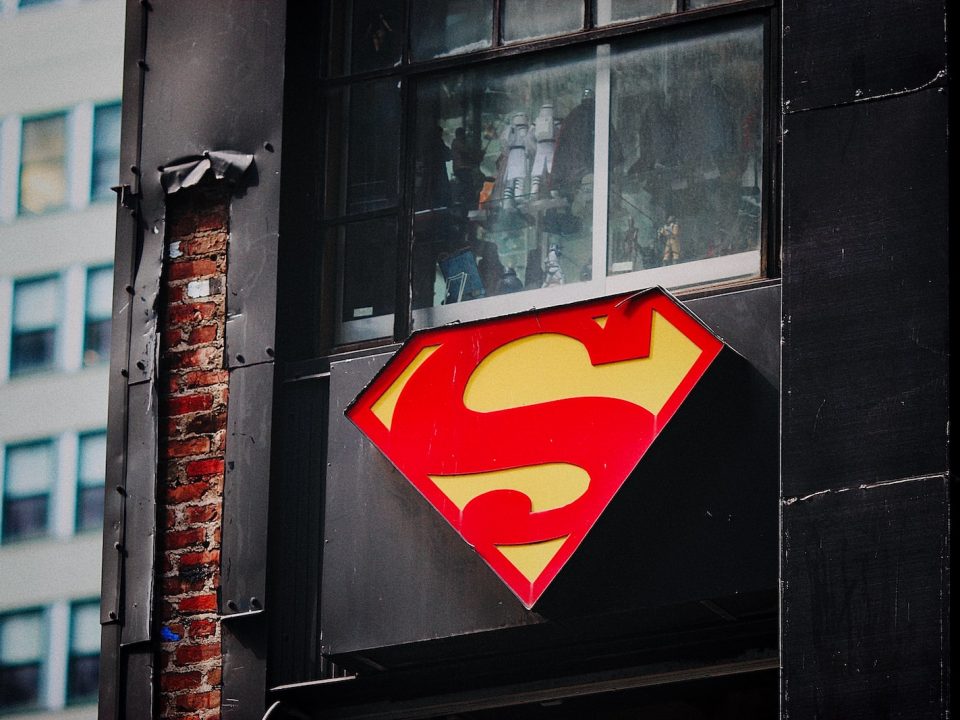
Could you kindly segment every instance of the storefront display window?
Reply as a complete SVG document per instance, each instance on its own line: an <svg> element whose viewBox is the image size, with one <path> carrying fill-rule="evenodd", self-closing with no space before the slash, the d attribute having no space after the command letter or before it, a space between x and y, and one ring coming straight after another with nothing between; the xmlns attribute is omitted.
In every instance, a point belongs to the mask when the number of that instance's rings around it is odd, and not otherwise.
<svg viewBox="0 0 960 720"><path fill-rule="evenodd" d="M680 23L594 42L457 64L419 73L415 62L374 81L337 83L328 90L326 219L339 226L330 245L337 269L334 345L394 336L395 302L404 295L384 282L389 264L409 292L411 330L660 285L672 289L760 277L763 271L765 19L758 15L733 16L695 25ZM586 16L582 2L541 3L537 0L502 0L500 43L579 31ZM609 0L591 5L597 26L679 12L674 1ZM431 3L423 10L441 24L454 21L456 3ZM423 56L436 57L459 51L446 41ZM489 7L480 2L470 11L486 18ZM371 223L367 234L352 219ZM418 31L410 30L416 58ZM394 242L385 226L397 227ZM455 44L469 47L465 34Z"/></svg>

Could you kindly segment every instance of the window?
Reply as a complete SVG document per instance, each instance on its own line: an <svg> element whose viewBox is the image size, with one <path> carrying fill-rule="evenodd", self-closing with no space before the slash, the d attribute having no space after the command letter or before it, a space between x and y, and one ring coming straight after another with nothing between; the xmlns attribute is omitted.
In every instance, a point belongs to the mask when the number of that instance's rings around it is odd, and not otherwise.
<svg viewBox="0 0 960 720"><path fill-rule="evenodd" d="M56 276L18 281L14 285L10 370L11 375L50 369L55 365L56 339L59 314L59 281Z"/></svg>
<svg viewBox="0 0 960 720"><path fill-rule="evenodd" d="M26 444L8 446L6 452L2 517L2 538L4 542L40 536L47 532L50 495L56 473L56 455L54 442L50 439Z"/></svg>
<svg viewBox="0 0 960 720"><path fill-rule="evenodd" d="M79 457L76 524L77 532L102 528L104 502L106 436L104 432L81 435L79 439Z"/></svg>
<svg viewBox="0 0 960 720"><path fill-rule="evenodd" d="M36 706L39 701L42 666L44 638L43 612L38 610L0 615L0 711L14 709L24 709Z"/></svg>
<svg viewBox="0 0 960 720"><path fill-rule="evenodd" d="M22 214L39 214L65 206L67 199L66 113L25 120L22 125L22 141L19 207Z"/></svg>
<svg viewBox="0 0 960 720"><path fill-rule="evenodd" d="M110 352L110 336L112 312L112 284L113 278L112 267L91 268L87 273L85 309L84 344L83 365L92 365L108 361Z"/></svg>
<svg viewBox="0 0 960 720"><path fill-rule="evenodd" d="M67 699L69 703L91 702L97 699L99 684L99 663L100 635L99 602L94 600L73 604L71 611L70 645L69 652L67 684Z"/></svg>
<svg viewBox="0 0 960 720"><path fill-rule="evenodd" d="M91 186L91 201L111 200L115 197L110 188L118 184L119 172L121 104L111 104L94 108L94 129Z"/></svg>
<svg viewBox="0 0 960 720"><path fill-rule="evenodd" d="M405 335L410 330L659 285L676 289L761 277L765 264L765 208L766 38L769 16L755 9L726 11L706 20L692 9L723 4L713 0L687 2L683 10L672 0L493 0L467 3L435 0L418 5L418 22L407 23L397 3L357 0L335 18L326 85L326 143L325 258L335 270L335 289L327 299L333 346ZM643 21L659 16L656 27Z"/></svg>

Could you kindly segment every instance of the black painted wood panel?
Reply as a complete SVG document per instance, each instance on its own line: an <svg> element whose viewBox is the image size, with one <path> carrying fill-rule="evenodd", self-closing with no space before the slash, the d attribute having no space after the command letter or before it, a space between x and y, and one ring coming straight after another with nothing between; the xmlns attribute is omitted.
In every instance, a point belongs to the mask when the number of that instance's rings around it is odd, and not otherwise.
<svg viewBox="0 0 960 720"><path fill-rule="evenodd" d="M783 509L783 538L782 679L783 700L782 717L857 720L946 718L949 710L949 635L948 480L941 476L838 492L832 491L786 504Z"/></svg>
<svg viewBox="0 0 960 720"><path fill-rule="evenodd" d="M840 2L833 0L786 0L783 4L783 94L788 111L835 105L917 88L940 80L939 74L946 71L946 35L943 0L864 0Z"/></svg>
<svg viewBox="0 0 960 720"><path fill-rule="evenodd" d="M946 464L948 341L947 94L935 88L903 97L789 116L784 144L784 198L783 287L784 337L782 417L782 491L785 498L853 484L944 472Z"/></svg>

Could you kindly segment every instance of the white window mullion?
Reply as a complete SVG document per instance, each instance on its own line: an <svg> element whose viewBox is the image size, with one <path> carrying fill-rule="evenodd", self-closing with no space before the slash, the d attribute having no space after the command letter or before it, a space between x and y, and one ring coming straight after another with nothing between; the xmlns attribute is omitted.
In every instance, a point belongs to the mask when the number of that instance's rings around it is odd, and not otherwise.
<svg viewBox="0 0 960 720"><path fill-rule="evenodd" d="M62 299L62 321L59 328L60 336L58 346L60 350L59 367L69 371L78 370L82 365L85 315L86 269L80 266L70 266L62 275L63 290Z"/></svg>
<svg viewBox="0 0 960 720"><path fill-rule="evenodd" d="M94 112L93 104L89 102L78 104L68 115L67 148L68 203L74 209L84 208L89 203L91 188Z"/></svg>
<svg viewBox="0 0 960 720"><path fill-rule="evenodd" d="M66 705L68 650L70 631L70 604L66 601L57 601L51 605L48 611L48 650L46 666L45 681L43 688L43 705L49 709L60 709Z"/></svg>
<svg viewBox="0 0 960 720"><path fill-rule="evenodd" d="M0 221L11 221L16 217L18 202L20 155L21 121L19 115L0 119Z"/></svg>
<svg viewBox="0 0 960 720"><path fill-rule="evenodd" d="M601 283L602 288L606 277L607 259L609 163L610 113L611 92L610 73L610 45L606 44L596 47L596 74L594 140L592 250L593 281Z"/></svg>
<svg viewBox="0 0 960 720"><path fill-rule="evenodd" d="M74 533L75 518L78 457L78 438L76 432L67 432L59 436L57 444L57 474L51 483L51 507L50 532L54 537L67 538Z"/></svg>
<svg viewBox="0 0 960 720"><path fill-rule="evenodd" d="M6 382L9 376L10 356L10 345L12 330L13 283L9 277L0 277L0 384Z"/></svg>

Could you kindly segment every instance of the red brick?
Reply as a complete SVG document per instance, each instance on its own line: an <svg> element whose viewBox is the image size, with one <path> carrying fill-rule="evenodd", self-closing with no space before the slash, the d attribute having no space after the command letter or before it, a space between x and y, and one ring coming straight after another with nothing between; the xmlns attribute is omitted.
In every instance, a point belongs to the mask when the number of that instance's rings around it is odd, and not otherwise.
<svg viewBox="0 0 960 720"><path fill-rule="evenodd" d="M199 688L202 682L203 678L202 674L198 671L191 671L180 673L162 673L160 680L160 686L162 691L173 692L190 689L191 690Z"/></svg>
<svg viewBox="0 0 960 720"><path fill-rule="evenodd" d="M218 564L220 560L220 550L210 550L202 552L189 552L183 553L180 557L180 566L200 565L209 563Z"/></svg>
<svg viewBox="0 0 960 720"><path fill-rule="evenodd" d="M186 467L186 472L188 477L195 477L222 473L224 469L224 460L217 458L192 461L188 463Z"/></svg>
<svg viewBox="0 0 960 720"><path fill-rule="evenodd" d="M211 593L195 595L181 599L177 605L179 610L184 613L207 612L215 611L217 608L216 594Z"/></svg>
<svg viewBox="0 0 960 720"><path fill-rule="evenodd" d="M165 404L166 416L176 416L210 409L213 404L213 396L209 394L203 393L168 398Z"/></svg>
<svg viewBox="0 0 960 720"><path fill-rule="evenodd" d="M195 256L209 255L223 252L226 247L227 234L220 232L215 232L193 238L186 243L184 250L187 255L197 257Z"/></svg>
<svg viewBox="0 0 960 720"><path fill-rule="evenodd" d="M171 280L180 280L190 278L195 278L212 275L217 272L217 265L214 260L206 259L200 259L196 260L181 260L175 261L170 264L168 278Z"/></svg>
<svg viewBox="0 0 960 720"><path fill-rule="evenodd" d="M206 644L196 645L182 645L176 648L175 653L176 662L181 665L188 665L202 662L220 656L221 652L220 642L211 642Z"/></svg>
<svg viewBox="0 0 960 720"><path fill-rule="evenodd" d="M212 371L192 371L187 373L183 376L182 381L184 386L190 388L204 387L217 384L222 384L227 382L229 375L228 370L214 370Z"/></svg>
<svg viewBox="0 0 960 720"><path fill-rule="evenodd" d="M168 329L163 331L161 343L163 348L169 348L177 345L183 340L183 333L178 329Z"/></svg>
<svg viewBox="0 0 960 720"><path fill-rule="evenodd" d="M193 545L203 543L206 538L206 529L201 527L170 531L165 534L164 545L167 549L181 549Z"/></svg>
<svg viewBox="0 0 960 720"><path fill-rule="evenodd" d="M199 692L176 696L175 703L177 708L183 710L193 710L219 707L220 703L220 690L212 690L207 692Z"/></svg>
<svg viewBox="0 0 960 720"><path fill-rule="evenodd" d="M168 308L167 315L167 324L171 327L187 323L198 323L216 316L219 305L216 301L209 301L207 302L198 302L172 306Z"/></svg>
<svg viewBox="0 0 960 720"><path fill-rule="evenodd" d="M177 504L185 502L189 502L201 498L210 488L209 482L197 481L188 484L165 488L164 499L167 504Z"/></svg>
<svg viewBox="0 0 960 720"><path fill-rule="evenodd" d="M205 676L205 680L208 685L212 687L218 687L221 685L222 677L222 669L218 667L208 671Z"/></svg>
<svg viewBox="0 0 960 720"><path fill-rule="evenodd" d="M218 504L207 504L196 506L186 506L183 510L183 520L185 524L189 525L208 522L219 519L220 515L220 509Z"/></svg>
<svg viewBox="0 0 960 720"><path fill-rule="evenodd" d="M189 626L189 636L192 638L207 638L215 635L218 628L218 621L210 619L198 619L191 622Z"/></svg>
<svg viewBox="0 0 960 720"><path fill-rule="evenodd" d="M189 345L197 345L211 342L217 339L218 331L218 327L215 323L210 325L206 325L193 329L190 333L187 341Z"/></svg>
<svg viewBox="0 0 960 720"><path fill-rule="evenodd" d="M185 286L183 285L167 285L166 290L166 303L170 305L182 302L184 298Z"/></svg>
<svg viewBox="0 0 960 720"><path fill-rule="evenodd" d="M176 440L168 443L165 452L166 458L178 458L193 455L197 455L210 451L211 443L209 439L200 437L184 440Z"/></svg>

